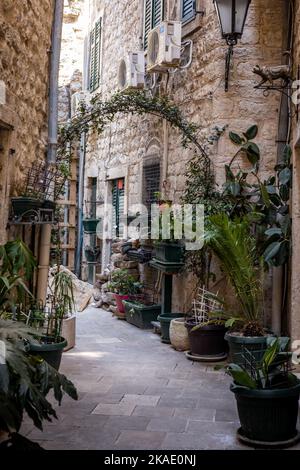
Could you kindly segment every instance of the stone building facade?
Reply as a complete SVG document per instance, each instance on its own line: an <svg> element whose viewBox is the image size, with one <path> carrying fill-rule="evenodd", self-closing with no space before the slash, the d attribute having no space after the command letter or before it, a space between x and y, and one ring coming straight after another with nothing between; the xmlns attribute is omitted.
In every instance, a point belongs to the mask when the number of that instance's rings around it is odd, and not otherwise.
<svg viewBox="0 0 300 470"><path fill-rule="evenodd" d="M226 45L221 36L213 1L196 0L196 14L183 24L182 41L188 41L192 51L192 60L189 67L161 77L160 90L171 98L180 108L186 117L200 126L203 142L210 137L216 125L239 132L256 123L260 132L256 140L261 149L262 157L260 170L263 177L273 173L278 151L278 132L281 98L279 93L271 93L266 97L261 90L254 88L259 78L252 73L254 65L279 65L285 63L288 4L285 0L252 0L243 36L235 48L228 92L224 91L224 77ZM158 118L147 116L120 116L108 126L100 137L90 135L87 147L85 169L85 195L89 198L92 181L97 181L97 199L104 202L104 212L99 204L98 216L104 215L106 205L111 201L112 186L117 179L124 179L125 200L124 205L125 210L133 204L141 203L143 199L143 170L148 159L154 159L160 162L160 188L165 197L175 202L179 201L185 186L185 171L187 163L192 156L190 150L182 148L178 132ZM118 90L118 67L127 52L143 50L144 0L119 1L101 0L89 0L89 34L101 18L100 80L96 92L106 99ZM210 154L214 165L217 183L221 186L224 180L224 165L229 162L236 150L226 133L210 147ZM174 311L186 311L189 307L192 283L189 273L184 273L175 279L173 306ZM181 20L182 0L166 0L162 2L164 18L168 20ZM110 241L103 244L102 270L109 264L110 250ZM86 90L89 91L88 59L84 70ZM300 332L299 320L291 320L292 329ZM297 301L300 289L295 288L293 303ZM298 218L298 197L295 210ZM299 268L295 277L299 278ZM270 309L272 300L270 296Z"/></svg>
<svg viewBox="0 0 300 470"><path fill-rule="evenodd" d="M0 114L0 243L6 242L7 236L6 228L8 215L9 196L18 193L26 169L34 162L43 160L46 154L47 138L49 55L51 44L51 35L54 6L54 0L38 0L26 1L2 0L0 4L0 85L1 89Z"/></svg>

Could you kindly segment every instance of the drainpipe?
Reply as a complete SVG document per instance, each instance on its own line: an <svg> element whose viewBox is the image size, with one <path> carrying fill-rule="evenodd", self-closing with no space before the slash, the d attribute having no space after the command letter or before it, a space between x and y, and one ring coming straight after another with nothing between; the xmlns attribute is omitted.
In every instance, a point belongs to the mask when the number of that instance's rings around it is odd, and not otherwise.
<svg viewBox="0 0 300 470"><path fill-rule="evenodd" d="M76 260L76 267L75 271L78 278L81 278L81 263L82 259L83 237L83 224L84 194L85 167L86 151L86 133L83 133L81 137L80 148L79 176L79 180L78 201L78 218L77 237Z"/></svg>
<svg viewBox="0 0 300 470"><path fill-rule="evenodd" d="M64 0L55 0L54 16L53 20L51 46L50 61L49 92L48 139L47 165L55 164L56 160L58 133L58 82L60 62L60 57L62 33L64 6ZM42 226L41 231L38 273L37 300L45 303L46 301L50 260L51 236L52 226L48 224Z"/></svg>
<svg viewBox="0 0 300 470"><path fill-rule="evenodd" d="M167 197L165 193L168 189L167 183L168 177L168 170L169 150L169 134L168 123L164 118L163 123L163 147L164 145L163 154L163 197Z"/></svg>

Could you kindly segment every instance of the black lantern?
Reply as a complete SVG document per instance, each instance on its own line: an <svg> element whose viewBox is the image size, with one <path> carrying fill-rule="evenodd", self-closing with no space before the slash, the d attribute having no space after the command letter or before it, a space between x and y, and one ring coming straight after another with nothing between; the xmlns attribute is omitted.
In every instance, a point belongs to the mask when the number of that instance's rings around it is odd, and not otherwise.
<svg viewBox="0 0 300 470"><path fill-rule="evenodd" d="M242 36L251 0L213 0L217 13L223 38L226 39L229 49L226 58L226 68L225 91L228 91L228 83L230 63L233 52L233 47Z"/></svg>

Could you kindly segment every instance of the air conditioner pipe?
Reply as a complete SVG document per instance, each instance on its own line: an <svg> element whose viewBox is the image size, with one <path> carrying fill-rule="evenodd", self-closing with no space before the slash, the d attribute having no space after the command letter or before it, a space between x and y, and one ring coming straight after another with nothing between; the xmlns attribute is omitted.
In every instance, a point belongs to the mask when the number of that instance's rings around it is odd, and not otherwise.
<svg viewBox="0 0 300 470"><path fill-rule="evenodd" d="M55 164L56 160L58 139L58 82L60 62L60 58L62 34L64 7L64 0L56 0L55 2L51 42L50 63L49 86L49 99L48 122L48 138L47 165ZM52 226L48 224L42 226L41 230L39 256L37 291L37 300L45 304L47 295L48 279L50 260L51 238Z"/></svg>

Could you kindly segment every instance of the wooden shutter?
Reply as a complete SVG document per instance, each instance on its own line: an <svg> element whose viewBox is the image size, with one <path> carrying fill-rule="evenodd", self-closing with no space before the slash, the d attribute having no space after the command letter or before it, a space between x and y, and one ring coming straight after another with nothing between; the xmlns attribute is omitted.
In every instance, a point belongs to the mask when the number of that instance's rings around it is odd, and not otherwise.
<svg viewBox="0 0 300 470"><path fill-rule="evenodd" d="M113 215L113 229L112 238L118 238L123 236L123 226L121 226L120 221L121 216L124 215L125 201L125 179L118 179L113 181L112 197Z"/></svg>
<svg viewBox="0 0 300 470"><path fill-rule="evenodd" d="M150 209L152 204L157 201L156 194L160 192L160 177L161 179L160 162L156 161L144 166L143 173L144 173L143 192L143 204Z"/></svg>
<svg viewBox="0 0 300 470"><path fill-rule="evenodd" d="M101 19L96 22L94 29L90 32L90 71L89 75L90 79L90 85L89 87L90 91L95 91L99 87L100 83L100 67L101 39Z"/></svg>
<svg viewBox="0 0 300 470"><path fill-rule="evenodd" d="M146 50L148 43L148 35L149 31L159 24L163 20L164 16L164 0L144 0L144 47Z"/></svg>
<svg viewBox="0 0 300 470"><path fill-rule="evenodd" d="M195 18L194 17L196 13L196 0L182 0L182 7L181 12L182 10L181 18L183 22L187 21L193 18Z"/></svg>

